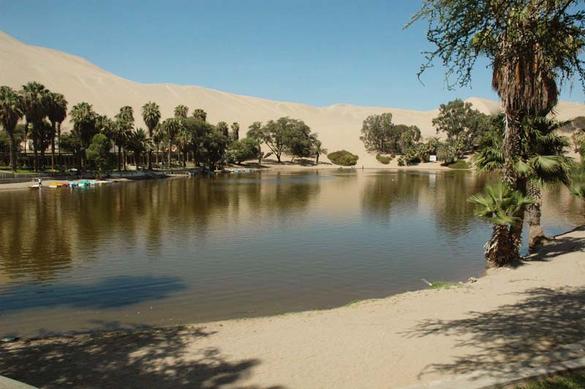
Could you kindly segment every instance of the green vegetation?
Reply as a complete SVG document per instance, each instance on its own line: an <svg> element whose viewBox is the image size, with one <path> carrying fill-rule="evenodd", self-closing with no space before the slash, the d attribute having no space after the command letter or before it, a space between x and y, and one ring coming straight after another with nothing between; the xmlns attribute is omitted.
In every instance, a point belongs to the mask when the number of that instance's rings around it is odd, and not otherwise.
<svg viewBox="0 0 585 389"><path fill-rule="evenodd" d="M355 166L359 158L359 157L346 150L336 151L331 153L327 155L328 159L333 163L337 165L344 166Z"/></svg>
<svg viewBox="0 0 585 389"><path fill-rule="evenodd" d="M384 113L379 115L373 115L369 116L364 120L361 131L362 135L360 138L368 151L375 151L382 154L403 154L407 149L420 140L421 136L420 129L415 126L397 125L392 122L392 113Z"/></svg>
<svg viewBox="0 0 585 389"><path fill-rule="evenodd" d="M100 177L111 170L112 164L110 150L112 146L111 141L103 134L95 134L89 146L85 152L87 160L94 165L94 167L99 177Z"/></svg>
<svg viewBox="0 0 585 389"><path fill-rule="evenodd" d="M260 145L255 139L247 137L241 140L234 141L232 143L227 151L227 158L229 162L239 164L247 160L255 159L259 159L261 151Z"/></svg>
<svg viewBox="0 0 585 389"><path fill-rule="evenodd" d="M515 224L518 220L519 211L533 202L520 192L511 190L508 185L501 183L491 186L487 186L482 194L477 194L470 197L468 200L476 206L476 215L481 218L485 219L493 224L492 237L484 247L486 260L490 266L497 267L505 265L509 263L507 260L514 249L514 243L510 238L511 231L509 227Z"/></svg>
<svg viewBox="0 0 585 389"><path fill-rule="evenodd" d="M376 157L377 160L381 163L385 165L387 165L392 161L393 157L391 156L387 156L379 154L377 154Z"/></svg>
<svg viewBox="0 0 585 389"><path fill-rule="evenodd" d="M515 385L513 389L580 389L585 387L585 370L578 370L576 371L569 371L528 381L524 383Z"/></svg>
<svg viewBox="0 0 585 389"><path fill-rule="evenodd" d="M478 57L487 58L492 68L492 86L501 98L505 119L505 136L502 143L502 180L508 187L508 194L517 192L526 197L528 191L526 176L516 166L527 163L529 157L521 147L531 141L524 130L525 123L534 118L547 116L557 104L562 81L577 78L585 80L585 63L581 55L585 45L585 12L580 8L578 0L536 2L531 0L490 0L478 2L471 0L424 0L422 7L410 22L426 21L427 27L427 38L434 47L431 51L426 53L426 62L421 68L419 76L438 59L447 70L447 78L450 84L468 85ZM497 259L487 259L501 266L519 260L525 205L516 208L512 223L508 225L505 234L502 226L497 224L489 244L509 249L496 251Z"/></svg>
<svg viewBox="0 0 585 389"><path fill-rule="evenodd" d="M432 289L448 289L458 287L460 286L460 284L451 282L441 281L435 281L430 283L429 288Z"/></svg>
<svg viewBox="0 0 585 389"><path fill-rule="evenodd" d="M73 164L79 171L96 170L100 175L110 170L103 152L107 139L111 146L107 153L115 153L118 171L126 170L130 163L138 169L144 167L148 169L182 167L192 166L212 170L223 167L226 162L240 163L249 159L257 159L260 164L264 158L275 155L279 163L285 154L295 158L314 158L318 165L320 155L327 152L318 138L303 121L286 117L270 121L263 125L257 121L251 126L247 135L241 140L239 122L233 122L230 126L223 120L214 125L207 122L207 114L202 108L195 108L190 117L187 105L176 105L173 117L162 118L159 105L151 101L141 106L141 118L147 130L137 127L134 109L130 106L123 106L113 118L98 114L90 103L81 102L72 107L69 114L73 129L62 135L61 126L67 115L67 102L64 96L50 91L38 82L28 82L18 92L6 86L0 86L0 155L4 154L4 164L8 162L5 155L9 155L9 163L13 171L30 167L29 149L33 150L32 166L35 171L46 170L45 151L51 150L51 171L68 170ZM262 145L266 146L270 151L262 152ZM95 138L99 134L104 136Z"/></svg>

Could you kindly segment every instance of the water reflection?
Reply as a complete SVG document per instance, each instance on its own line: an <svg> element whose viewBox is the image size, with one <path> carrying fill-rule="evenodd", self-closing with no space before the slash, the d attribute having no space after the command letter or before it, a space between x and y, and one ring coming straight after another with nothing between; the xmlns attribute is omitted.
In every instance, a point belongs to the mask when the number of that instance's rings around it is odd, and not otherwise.
<svg viewBox="0 0 585 389"><path fill-rule="evenodd" d="M0 192L0 328L11 333L23 331L33 334L41 321L47 330L89 328L99 320L127 320L145 324L202 321L329 307L359 299L381 297L397 292L423 287L419 279L458 280L483 272L482 246L489 236L490 226L476 219L466 198L482 189L491 178L463 172L428 173L418 172L323 171L303 173L272 173L120 183L84 191L55 190ZM559 186L546 189L543 216L546 232L552 235L585 223L585 205Z"/></svg>

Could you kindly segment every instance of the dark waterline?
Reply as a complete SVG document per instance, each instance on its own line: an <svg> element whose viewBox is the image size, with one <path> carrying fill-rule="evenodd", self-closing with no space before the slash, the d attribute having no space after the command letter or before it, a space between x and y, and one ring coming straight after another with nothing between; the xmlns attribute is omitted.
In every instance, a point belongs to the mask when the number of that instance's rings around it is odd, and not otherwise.
<svg viewBox="0 0 585 389"><path fill-rule="evenodd" d="M123 183L83 191L51 190L0 193L0 335L28 336L59 332L147 325L166 325L265 315L338 306L360 299L375 298L424 287L421 279L457 281L483 273L482 247L490 232L489 226L475 218L467 198L482 189L488 178L465 172L426 173L422 172L324 171L297 173L270 173ZM564 188L548 188L545 197L544 222L548 234L555 235L585 222L582 203L571 198Z"/></svg>

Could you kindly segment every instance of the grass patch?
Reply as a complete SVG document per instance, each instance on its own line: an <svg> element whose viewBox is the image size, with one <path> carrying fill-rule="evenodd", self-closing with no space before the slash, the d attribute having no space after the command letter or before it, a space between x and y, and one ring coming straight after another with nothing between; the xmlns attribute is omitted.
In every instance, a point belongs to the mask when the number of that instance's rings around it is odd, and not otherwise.
<svg viewBox="0 0 585 389"><path fill-rule="evenodd" d="M576 371L571 371L541 378L539 379L528 381L527 382L510 387L509 389L578 389L585 388L585 370L578 370Z"/></svg>
<svg viewBox="0 0 585 389"><path fill-rule="evenodd" d="M430 283L433 285L429 285L429 288L432 289L447 289L457 287L460 285L457 283L441 281L435 281Z"/></svg>
<svg viewBox="0 0 585 389"><path fill-rule="evenodd" d="M470 169L471 167L469 163L464 160L459 160L455 162L447 165L448 168L455 169Z"/></svg>

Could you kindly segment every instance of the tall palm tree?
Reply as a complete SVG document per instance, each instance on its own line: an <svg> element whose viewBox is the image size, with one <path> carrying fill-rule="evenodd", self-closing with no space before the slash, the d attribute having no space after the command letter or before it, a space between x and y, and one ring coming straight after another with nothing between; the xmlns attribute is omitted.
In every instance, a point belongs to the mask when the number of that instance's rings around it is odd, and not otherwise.
<svg viewBox="0 0 585 389"><path fill-rule="evenodd" d="M45 86L37 82L30 82L22 86L21 94L22 96L23 111L25 116L25 155L27 150L28 137L31 124L38 127L42 126L42 120L47 116L48 96L49 92L45 87ZM37 153L38 151L35 147L34 151L35 155L34 164L34 169L38 170L38 162Z"/></svg>
<svg viewBox="0 0 585 389"><path fill-rule="evenodd" d="M167 155L168 159L167 160L168 168L171 169L171 162L172 148L175 144L176 138L180 131L182 127L181 122L179 118L169 118L162 122L161 127L162 132L167 143L168 148Z"/></svg>
<svg viewBox="0 0 585 389"><path fill-rule="evenodd" d="M127 147L134 155L135 163L137 168L141 167L141 158L142 154L149 150L149 143L150 139L147 137L146 132L141 128L139 128L134 131L129 133L127 141Z"/></svg>
<svg viewBox="0 0 585 389"><path fill-rule="evenodd" d="M17 148L14 131L19 120L23 115L21 97L13 90L7 86L0 86L0 123L8 135L10 152L10 165L13 171L16 171L17 167Z"/></svg>
<svg viewBox="0 0 585 389"><path fill-rule="evenodd" d="M179 105L175 107L174 112L174 116L177 118L187 118L188 114L188 107L184 105Z"/></svg>
<svg viewBox="0 0 585 389"><path fill-rule="evenodd" d="M72 134L76 137L79 144L80 145L78 159L80 167L83 167L85 158L85 149L88 148L92 138L98 132L97 125L98 115L93 110L93 106L86 102L81 102L72 107L70 114L73 125L73 129Z"/></svg>
<svg viewBox="0 0 585 389"><path fill-rule="evenodd" d="M154 131L160 122L161 116L160 109L157 103L151 102L147 102L142 108L142 112L143 120L148 130L148 136L151 141L153 137ZM147 154L147 165L149 170L152 170L152 165L151 161L152 157L152 151L149 147Z"/></svg>
<svg viewBox="0 0 585 389"><path fill-rule="evenodd" d="M517 222L517 213L532 202L519 191L511 190L505 183L500 183L490 186L486 186L484 193L477 194L470 197L469 201L475 205L475 209L476 215L492 223L493 225L491 239L484 245L484 252L487 263L489 267L498 267L510 264L508 260L510 252L514 250L514 246L513 242L510 238L511 231L509 227Z"/></svg>
<svg viewBox="0 0 585 389"><path fill-rule="evenodd" d="M57 142L59 149L58 153L60 161L61 157L60 143L61 137L61 125L67 115L67 102L64 96L59 93L50 93L49 97L48 112L48 118L51 123L53 129L53 133L56 134ZM55 136L53 136L51 140L51 167L53 171L55 168Z"/></svg>
<svg viewBox="0 0 585 389"><path fill-rule="evenodd" d="M122 166L123 164L125 169L125 163L122 152L122 148L124 147L126 142L129 135L132 131L134 127L134 121L133 110L131 106L124 106L120 108L119 113L115 115L116 125L114 131L114 142L118 149L118 171L122 171Z"/></svg>
<svg viewBox="0 0 585 389"><path fill-rule="evenodd" d="M585 44L585 12L578 6L581 0L542 1L538 0L487 0L483 1L469 0L424 0L422 8L413 18L411 23L423 19L428 21L427 39L435 45L435 50L427 53L427 62L421 69L421 73L433 65L434 59L439 59L447 68L447 75L456 77L456 82L462 85L469 84L475 63L480 56L486 56L492 65L492 86L499 95L505 116L505 135L503 145L504 167L504 180L512 187L526 194L526 180L516 170L517 161L522 159L522 125L528 117L545 117L556 105L559 93L558 82L577 75L581 80L585 80L585 61L580 57ZM524 209L519 209L510 234L514 249L508 261L518 259Z"/></svg>

